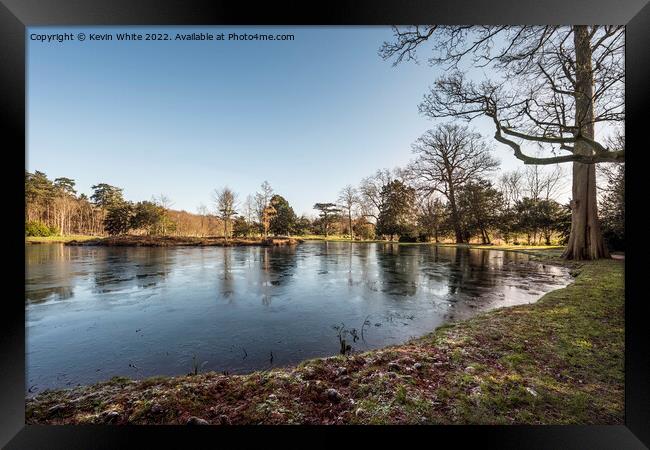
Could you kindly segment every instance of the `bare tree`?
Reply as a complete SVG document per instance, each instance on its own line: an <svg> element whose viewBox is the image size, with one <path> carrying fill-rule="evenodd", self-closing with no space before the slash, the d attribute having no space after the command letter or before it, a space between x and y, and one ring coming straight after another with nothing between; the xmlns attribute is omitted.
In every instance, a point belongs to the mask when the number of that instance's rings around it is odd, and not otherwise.
<svg viewBox="0 0 650 450"><path fill-rule="evenodd" d="M417 202L417 218L418 224L429 238L432 236L437 244L440 240L441 231L445 218L445 207L438 194L425 193L424 195L419 195Z"/></svg>
<svg viewBox="0 0 650 450"><path fill-rule="evenodd" d="M524 188L523 183L524 174L521 170L517 169L512 171L504 173L499 179L499 184L500 190L503 194L504 204L509 207L512 206L521 199Z"/></svg>
<svg viewBox="0 0 650 450"><path fill-rule="evenodd" d="M253 229L252 225L254 224L256 215L256 205L254 196L249 194L246 198L243 207L243 213L246 220L249 226L249 230ZM250 230L249 233L250 236Z"/></svg>
<svg viewBox="0 0 650 450"><path fill-rule="evenodd" d="M555 199L560 190L564 187L564 172L561 166L555 165L552 170L544 170L544 166L536 165L526 166L524 177L525 177L525 189L527 196L533 200L546 200Z"/></svg>
<svg viewBox="0 0 650 450"><path fill-rule="evenodd" d="M163 235L166 235L168 230L167 229L168 222L167 217L170 209L174 204L169 197L162 193L157 196L153 196L152 201L157 205L163 210L163 216L161 222L161 231Z"/></svg>
<svg viewBox="0 0 650 450"><path fill-rule="evenodd" d="M392 172L388 169L382 169L377 171L374 175L367 177L362 180L358 189L359 197L359 204L363 216L375 218L375 223L378 218L379 212L382 208L382 198L381 193L385 187L395 178Z"/></svg>
<svg viewBox="0 0 650 450"><path fill-rule="evenodd" d="M352 185L346 185L340 192L338 200L341 205L342 209L346 212L348 220L348 224L350 235L350 240L354 240L354 233L352 225L352 217L354 208L358 205L359 200L357 191Z"/></svg>
<svg viewBox="0 0 650 450"><path fill-rule="evenodd" d="M415 188L422 192L438 192L446 198L449 204L456 242L464 242L456 196L456 192L463 184L480 179L484 175L498 168L498 161L490 153L490 149L478 133L470 131L468 127L455 124L443 124L434 129L429 130L414 143L413 150L419 157L410 165L410 169L418 181Z"/></svg>
<svg viewBox="0 0 650 450"><path fill-rule="evenodd" d="M604 181L604 185L601 189L600 185L598 188L602 191L606 193L611 186L614 180L617 179L620 170L625 170L619 168L617 164L608 164L606 163L598 165L597 176ZM625 136L622 127L617 127L617 128L612 135L608 137L608 147L612 148L625 149Z"/></svg>
<svg viewBox="0 0 650 450"><path fill-rule="evenodd" d="M208 208L202 202L197 208L197 213L200 217L200 230L201 235L205 235L204 226L204 222L208 213Z"/></svg>
<svg viewBox="0 0 650 450"><path fill-rule="evenodd" d="M263 228L263 234L264 238L268 238L268 231L271 217L275 213L275 209L269 204L273 195L273 190L268 181L264 181L261 186L261 191L256 193L255 196L256 211L259 221Z"/></svg>
<svg viewBox="0 0 650 450"><path fill-rule="evenodd" d="M595 162L624 162L625 148L610 148L601 140L596 139L595 124L615 124L624 121L624 26L434 26L395 28L395 41L381 46L380 55L386 59L395 57L395 63L416 58L415 50L427 41L433 43L433 55L428 62L435 65L443 64L455 70L438 79L420 106L420 112L432 118L453 117L469 120L482 116L491 120L495 128L495 139L511 148L517 158L528 164L553 164L565 162L573 162L572 213L571 233L564 256L569 259L595 259L609 256L603 242L597 215ZM467 80L465 74L457 69L460 62L468 57L475 66L494 68L502 77L477 83ZM522 150L523 144L544 148L547 156L531 156Z"/></svg>
<svg viewBox="0 0 650 450"><path fill-rule="evenodd" d="M215 207L217 214L223 222L224 228L224 239L227 244L228 237L228 227L231 222L232 217L236 215L236 194L231 189L226 186L220 190L215 190L214 195Z"/></svg>
<svg viewBox="0 0 650 450"><path fill-rule="evenodd" d="M171 208L174 204L169 197L164 194L159 194L158 196L153 198L154 202L163 208L167 210Z"/></svg>

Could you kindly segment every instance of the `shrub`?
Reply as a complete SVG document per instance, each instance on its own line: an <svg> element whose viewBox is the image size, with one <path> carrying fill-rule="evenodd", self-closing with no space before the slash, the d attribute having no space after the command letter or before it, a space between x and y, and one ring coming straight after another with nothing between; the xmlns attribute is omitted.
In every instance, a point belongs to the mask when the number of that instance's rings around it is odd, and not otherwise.
<svg viewBox="0 0 650 450"><path fill-rule="evenodd" d="M418 242L418 235L416 234L406 234L404 235L400 235L398 239L398 242L402 242L411 243Z"/></svg>
<svg viewBox="0 0 650 450"><path fill-rule="evenodd" d="M375 239L375 229L374 224L367 222L364 220L360 220L353 224L353 229L356 237L366 240L370 240Z"/></svg>
<svg viewBox="0 0 650 450"><path fill-rule="evenodd" d="M432 236L428 233L426 232L419 232L417 239L418 242L429 242L432 240Z"/></svg>
<svg viewBox="0 0 650 450"><path fill-rule="evenodd" d="M25 235L27 236L46 237L58 235L59 231L57 227L50 227L43 223L39 221L33 221L25 223Z"/></svg>

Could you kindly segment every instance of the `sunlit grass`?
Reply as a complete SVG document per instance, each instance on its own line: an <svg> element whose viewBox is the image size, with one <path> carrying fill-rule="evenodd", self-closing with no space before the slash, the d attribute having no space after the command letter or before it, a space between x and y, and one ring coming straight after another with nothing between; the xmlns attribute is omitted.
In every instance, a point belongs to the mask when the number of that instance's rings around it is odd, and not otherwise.
<svg viewBox="0 0 650 450"><path fill-rule="evenodd" d="M81 235L67 235L65 236L54 236L42 237L30 236L25 238L26 243L60 243L69 242L74 240L79 241L85 241L99 238L97 236Z"/></svg>
<svg viewBox="0 0 650 450"><path fill-rule="evenodd" d="M455 247L479 249L492 249L508 251L543 250L549 250L564 249L563 245L523 245L501 244L488 244L471 243L437 242L404 242L376 239L369 240L357 239L351 240L349 235L330 235L326 237L324 235L308 234L306 235L296 235L295 237L306 240L314 240L334 242L374 243L386 243L400 245L432 245L450 247Z"/></svg>

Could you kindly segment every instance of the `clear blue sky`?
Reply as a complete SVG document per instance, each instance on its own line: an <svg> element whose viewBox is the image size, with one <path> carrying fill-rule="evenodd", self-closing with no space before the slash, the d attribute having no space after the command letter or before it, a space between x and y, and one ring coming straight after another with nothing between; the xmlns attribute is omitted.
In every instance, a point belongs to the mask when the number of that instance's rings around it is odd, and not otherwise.
<svg viewBox="0 0 650 450"><path fill-rule="evenodd" d="M411 144L434 123L418 114L417 105L439 72L425 64L404 63L395 68L376 54L382 42L392 37L390 27L222 27L140 27L52 28L36 27L28 29L28 130L27 170L42 170L51 178L66 176L76 180L78 191L90 194L92 185L103 181L123 188L126 199L138 201L163 193L172 199L174 208L194 212L200 203L210 206L212 190L228 185L237 192L241 201L266 179L299 213L313 214L312 204L336 200L339 191L345 184L355 184L378 169L405 165L412 157ZM45 43L29 40L30 33L83 32L115 33L128 31L181 33L186 32L252 32L293 33L295 41L207 41L131 42L117 41ZM491 142L505 170L524 166L505 148ZM490 138L494 131L478 123L476 128Z"/></svg>

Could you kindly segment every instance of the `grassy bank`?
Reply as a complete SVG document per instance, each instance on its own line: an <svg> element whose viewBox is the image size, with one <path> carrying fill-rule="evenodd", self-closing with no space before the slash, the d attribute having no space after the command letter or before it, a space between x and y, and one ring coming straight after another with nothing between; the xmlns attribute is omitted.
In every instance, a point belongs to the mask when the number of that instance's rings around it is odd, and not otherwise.
<svg viewBox="0 0 650 450"><path fill-rule="evenodd" d="M182 246L256 246L293 245L303 241L295 238L270 238L266 239L260 238L230 238L226 240L222 237L203 237L181 236L148 236L122 235L120 236L115 236L77 240L72 239L65 242L68 245L97 246L136 246L159 247Z"/></svg>
<svg viewBox="0 0 650 450"><path fill-rule="evenodd" d="M64 243L74 241L86 241L98 239L98 236L78 235L70 235L66 236L53 236L43 237L29 236L25 237L25 242L28 244L55 243Z"/></svg>
<svg viewBox="0 0 650 450"><path fill-rule="evenodd" d="M73 245L145 246L222 246L226 244L223 237L167 236L141 236L129 235L106 237L79 235L71 235L67 236L33 237L25 237L26 244L51 243L69 243ZM302 235L289 238L270 238L266 240L262 238L230 238L227 244L232 246L253 245L273 245L274 240L278 246L284 243L298 243L306 240L317 241L363 243L379 243L405 246L412 245L430 245L487 249L524 252L528 250L551 250L551 254L555 255L555 250L564 248L562 246L494 245L421 242L412 243L383 240L351 240L346 236Z"/></svg>
<svg viewBox="0 0 650 450"><path fill-rule="evenodd" d="M443 247L464 247L472 249L497 250L508 252L516 252L530 255L531 256L538 260L545 260L551 263L561 265L565 265L568 263L560 259L565 247L553 245L549 246L523 245L493 245L471 244L465 244L442 243L438 244L434 244Z"/></svg>
<svg viewBox="0 0 650 450"><path fill-rule="evenodd" d="M492 311L463 322L438 328L431 334L405 344L353 355L310 360L294 367L242 375L203 374L175 377L157 377L139 381L117 378L95 385L66 390L44 392L26 403L26 421L31 424L90 423L139 424L205 422L216 424L268 423L379 424L387 423L496 424L623 424L624 286L623 262L603 260L574 266L575 282L566 288L548 293L536 303ZM550 255L540 255L550 262Z"/></svg>
<svg viewBox="0 0 650 450"><path fill-rule="evenodd" d="M523 244L519 245L503 244L480 244L476 243L466 244L459 244L452 242L402 242L376 239L370 240L356 239L352 240L347 236L339 236L309 235L300 235L300 239L334 242L372 243L381 243L399 245L432 245L458 247L464 247L486 249L508 250L517 251L525 250L558 249L564 248L564 246L558 245L527 245Z"/></svg>

